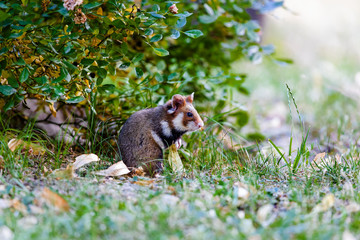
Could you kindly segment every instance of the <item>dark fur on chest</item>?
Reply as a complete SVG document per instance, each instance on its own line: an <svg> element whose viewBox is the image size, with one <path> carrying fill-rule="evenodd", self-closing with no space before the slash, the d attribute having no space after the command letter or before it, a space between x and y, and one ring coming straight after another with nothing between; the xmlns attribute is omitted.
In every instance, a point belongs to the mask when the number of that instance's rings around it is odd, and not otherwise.
<svg viewBox="0 0 360 240"><path fill-rule="evenodd" d="M171 132L171 136L169 137L164 135L162 131L160 130L158 133L163 142L166 147L170 147L171 145L175 143L176 140L180 139L183 134L187 132L183 131L178 131L174 129L172 129Z"/></svg>

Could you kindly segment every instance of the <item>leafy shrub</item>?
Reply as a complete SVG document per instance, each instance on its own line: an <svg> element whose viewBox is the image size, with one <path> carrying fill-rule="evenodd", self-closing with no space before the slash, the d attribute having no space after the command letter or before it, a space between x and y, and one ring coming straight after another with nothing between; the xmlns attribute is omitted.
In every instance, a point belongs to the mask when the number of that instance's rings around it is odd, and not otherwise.
<svg viewBox="0 0 360 240"><path fill-rule="evenodd" d="M179 2L154 0L134 1L106 0L93 1L71 0L21 0L0 1L0 68L1 74L0 97L0 107L7 111L23 100L30 97L47 101L54 114L53 102L60 101L71 103L85 103L92 115L121 115L125 117L136 110L166 101L168 97L177 92L187 93L196 92L196 102L213 102L200 109L215 114L220 114L238 92L247 94L247 90L242 85L246 76L230 74L231 63L245 56L256 63L260 62L263 55L272 55L274 48L270 46L260 46L260 27L248 14L247 9L254 8L261 12L269 11L282 5L282 2L244 0L246 1L185 1Z"/></svg>

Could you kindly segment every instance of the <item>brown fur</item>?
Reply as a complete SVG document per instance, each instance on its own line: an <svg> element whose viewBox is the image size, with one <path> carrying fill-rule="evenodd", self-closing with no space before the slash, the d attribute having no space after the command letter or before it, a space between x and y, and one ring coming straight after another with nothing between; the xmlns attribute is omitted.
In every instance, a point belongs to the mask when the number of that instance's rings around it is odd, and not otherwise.
<svg viewBox="0 0 360 240"><path fill-rule="evenodd" d="M195 109L190 107L192 98L190 96L186 97L179 95L174 95L172 99L165 104L151 109L146 109L136 112L126 121L121 130L118 142L121 158L128 167L136 167L143 166L148 173L153 173L162 169L163 150L154 139L151 133L151 130L160 137L166 149L168 147L181 137L186 131L177 131L172 121L175 118L182 112L184 115L183 123L186 127L189 121L193 121L202 123L202 121ZM168 122L171 133L170 137L165 136L160 123L162 121ZM194 115L193 119L185 115L190 110ZM174 112L170 115L169 110Z"/></svg>

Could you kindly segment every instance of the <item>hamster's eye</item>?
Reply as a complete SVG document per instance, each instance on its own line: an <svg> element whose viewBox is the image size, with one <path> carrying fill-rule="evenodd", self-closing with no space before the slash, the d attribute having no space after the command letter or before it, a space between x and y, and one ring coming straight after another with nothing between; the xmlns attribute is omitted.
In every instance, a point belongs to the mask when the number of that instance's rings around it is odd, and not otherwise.
<svg viewBox="0 0 360 240"><path fill-rule="evenodd" d="M189 117L193 117L193 114L190 112L188 112L187 115Z"/></svg>

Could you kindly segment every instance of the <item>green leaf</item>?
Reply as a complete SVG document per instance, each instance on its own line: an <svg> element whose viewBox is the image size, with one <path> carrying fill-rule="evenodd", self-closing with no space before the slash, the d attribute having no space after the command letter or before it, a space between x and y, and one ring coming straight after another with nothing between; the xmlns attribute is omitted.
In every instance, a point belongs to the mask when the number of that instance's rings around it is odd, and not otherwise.
<svg viewBox="0 0 360 240"><path fill-rule="evenodd" d="M1 76L1 71L6 68L7 64L7 62L5 58L4 60L0 61L0 74Z"/></svg>
<svg viewBox="0 0 360 240"><path fill-rule="evenodd" d="M247 31L247 35L250 40L254 42L260 42L260 38L259 34L253 31Z"/></svg>
<svg viewBox="0 0 360 240"><path fill-rule="evenodd" d="M112 65L108 65L107 68L108 68L108 72L112 75L115 75L116 74L116 70L114 66Z"/></svg>
<svg viewBox="0 0 360 240"><path fill-rule="evenodd" d="M163 82L163 78L161 74L157 73L155 73L155 78L158 82L162 83L160 82Z"/></svg>
<svg viewBox="0 0 360 240"><path fill-rule="evenodd" d="M9 79L8 77L8 84L14 88L18 88L19 86L18 82L17 81L14 77L10 77Z"/></svg>
<svg viewBox="0 0 360 240"><path fill-rule="evenodd" d="M68 83L71 79L71 77L69 73L65 67L62 67L60 70L60 76L51 82L56 83L57 83L65 79Z"/></svg>
<svg viewBox="0 0 360 240"><path fill-rule="evenodd" d="M168 78L169 81L177 77L177 73L173 73L169 75Z"/></svg>
<svg viewBox="0 0 360 240"><path fill-rule="evenodd" d="M94 61L94 59L89 59L85 58L81 60L81 64L85 66L91 65Z"/></svg>
<svg viewBox="0 0 360 240"><path fill-rule="evenodd" d="M173 16L181 17L179 18L184 18L188 17L192 15L193 14L186 11L185 12L176 14Z"/></svg>
<svg viewBox="0 0 360 240"><path fill-rule="evenodd" d="M15 105L15 101L14 97L10 97L12 98L8 101L6 103L3 109L4 112L5 110L5 112L9 110Z"/></svg>
<svg viewBox="0 0 360 240"><path fill-rule="evenodd" d="M63 62L66 66L67 68L73 70L77 70L78 68L73 64L72 64L69 62L65 60L63 60Z"/></svg>
<svg viewBox="0 0 360 240"><path fill-rule="evenodd" d="M20 32L10 34L9 37L10 39L14 39L19 37L24 33L20 31Z"/></svg>
<svg viewBox="0 0 360 240"><path fill-rule="evenodd" d="M115 90L115 86L112 84L105 84L103 85L98 87L99 92L102 93L107 92L111 92Z"/></svg>
<svg viewBox="0 0 360 240"><path fill-rule="evenodd" d="M143 53L139 53L137 54L136 54L132 60L133 64L134 63L141 61L143 59L144 55Z"/></svg>
<svg viewBox="0 0 360 240"><path fill-rule="evenodd" d="M281 66L286 66L290 64L293 64L294 63L293 60L289 59L280 58L276 58L272 60L277 64Z"/></svg>
<svg viewBox="0 0 360 240"><path fill-rule="evenodd" d="M13 64L13 65L17 65L22 66L26 65L26 64L23 58L20 58L18 61Z"/></svg>
<svg viewBox="0 0 360 240"><path fill-rule="evenodd" d="M153 34L153 29L151 28L149 28L145 30L145 35L148 35L146 36L151 35Z"/></svg>
<svg viewBox="0 0 360 240"><path fill-rule="evenodd" d="M190 30L183 33L192 38L197 38L203 35L203 33L199 30Z"/></svg>
<svg viewBox="0 0 360 240"><path fill-rule="evenodd" d="M151 38L150 41L151 42L155 42L160 41L163 37L163 35L161 34L157 34Z"/></svg>
<svg viewBox="0 0 360 240"><path fill-rule="evenodd" d="M110 63L108 61L102 60L97 60L98 66L101 67L106 66Z"/></svg>
<svg viewBox="0 0 360 240"><path fill-rule="evenodd" d="M0 55L4 55L3 54L8 52L8 48L7 47L3 47L0 51Z"/></svg>
<svg viewBox="0 0 360 240"><path fill-rule="evenodd" d="M176 25L177 28L181 28L185 26L187 21L186 22L186 18L181 18L177 20Z"/></svg>
<svg viewBox="0 0 360 240"><path fill-rule="evenodd" d="M86 99L82 96L77 96L79 97L74 97L67 100L66 99L66 103L73 104L75 104L83 101L84 100Z"/></svg>
<svg viewBox="0 0 360 240"><path fill-rule="evenodd" d="M180 37L180 32L178 30L174 29L172 29L171 32L172 33L170 37L174 39L176 39Z"/></svg>
<svg viewBox="0 0 360 240"><path fill-rule="evenodd" d="M154 13L156 12L150 12L151 16L153 16L155 18L160 18L158 19L162 18L165 19L166 17L160 14Z"/></svg>
<svg viewBox="0 0 360 240"><path fill-rule="evenodd" d="M5 9L10 8L2 2L0 2L0 8L1 8Z"/></svg>
<svg viewBox="0 0 360 240"><path fill-rule="evenodd" d="M124 62L126 63L122 63L119 67L119 69L123 70L127 69L130 65L132 63L128 62Z"/></svg>
<svg viewBox="0 0 360 240"><path fill-rule="evenodd" d="M4 95L5 96L9 96L17 92L17 90L10 86L6 85L0 85L0 93Z"/></svg>
<svg viewBox="0 0 360 240"><path fill-rule="evenodd" d="M155 12L161 11L160 10L160 6L158 4L154 4L152 8Z"/></svg>
<svg viewBox="0 0 360 240"><path fill-rule="evenodd" d="M20 75L19 81L22 83L26 81L28 79L29 75L29 70L26 68L25 67Z"/></svg>
<svg viewBox="0 0 360 240"><path fill-rule="evenodd" d="M154 51L156 55L161 56L165 56L169 55L169 52L167 50L160 48L154 48Z"/></svg>
<svg viewBox="0 0 360 240"><path fill-rule="evenodd" d="M1 10L0 11L0 22L4 21L5 20L9 17L11 16L11 15Z"/></svg>
<svg viewBox="0 0 360 240"><path fill-rule="evenodd" d="M98 72L98 76L102 78L105 78L107 75L107 70L103 68L99 68Z"/></svg>
<svg viewBox="0 0 360 240"><path fill-rule="evenodd" d="M36 78L35 77L35 81L39 84L42 85L46 83L47 82L47 78L44 76Z"/></svg>
<svg viewBox="0 0 360 240"><path fill-rule="evenodd" d="M98 79L96 81L96 85L98 86L102 84L104 79L100 77L98 77Z"/></svg>
<svg viewBox="0 0 360 240"><path fill-rule="evenodd" d="M199 17L199 21L204 24L209 24L215 22L217 20L217 16L215 15L203 15Z"/></svg>
<svg viewBox="0 0 360 240"><path fill-rule="evenodd" d="M88 10L91 9L101 6L103 4L100 2L93 2L91 3L85 4L83 7L83 8Z"/></svg>
<svg viewBox="0 0 360 240"><path fill-rule="evenodd" d="M135 71L137 78L141 78L143 75L143 70L140 68L136 67L135 70Z"/></svg>

